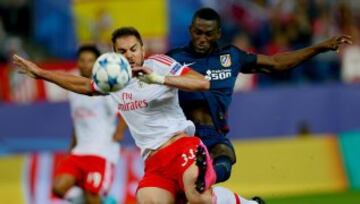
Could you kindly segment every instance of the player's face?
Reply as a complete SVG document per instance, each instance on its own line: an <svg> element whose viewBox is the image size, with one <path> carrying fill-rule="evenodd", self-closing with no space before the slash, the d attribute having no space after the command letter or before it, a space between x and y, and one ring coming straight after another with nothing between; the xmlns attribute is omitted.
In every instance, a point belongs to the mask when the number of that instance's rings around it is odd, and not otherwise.
<svg viewBox="0 0 360 204"><path fill-rule="evenodd" d="M81 52L78 58L77 63L77 67L79 68L80 72L81 75L85 77L90 78L92 73L92 69L94 64L96 60L96 56L93 52L89 51L84 51L82 52Z"/></svg>
<svg viewBox="0 0 360 204"><path fill-rule="evenodd" d="M114 47L115 52L117 52L125 56L125 57L129 62L131 66L131 67L142 66L144 61L144 56L145 54L143 46L140 43L135 36L124 36L117 38L115 42Z"/></svg>
<svg viewBox="0 0 360 204"><path fill-rule="evenodd" d="M199 18L196 18L190 27L189 31L190 31L192 42L192 44L195 50L195 52L202 54L206 54L211 52L213 48L214 44L220 37L220 29L219 29L216 21L212 20L207 20Z"/></svg>

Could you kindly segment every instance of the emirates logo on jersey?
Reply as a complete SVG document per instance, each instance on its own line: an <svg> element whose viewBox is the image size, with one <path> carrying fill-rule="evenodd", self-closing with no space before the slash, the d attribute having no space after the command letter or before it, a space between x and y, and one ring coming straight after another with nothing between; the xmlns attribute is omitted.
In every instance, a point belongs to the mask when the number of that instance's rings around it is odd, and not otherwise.
<svg viewBox="0 0 360 204"><path fill-rule="evenodd" d="M126 103L121 103L118 105L118 109L122 111L130 111L139 109L144 108L146 108L148 106L148 102L147 104L146 100L137 100L135 101L134 101Z"/></svg>
<svg viewBox="0 0 360 204"><path fill-rule="evenodd" d="M122 102L118 104L118 109L121 111L131 111L148 107L148 103L145 99L141 100L134 100L133 97L132 93L125 92L121 94L121 96Z"/></svg>

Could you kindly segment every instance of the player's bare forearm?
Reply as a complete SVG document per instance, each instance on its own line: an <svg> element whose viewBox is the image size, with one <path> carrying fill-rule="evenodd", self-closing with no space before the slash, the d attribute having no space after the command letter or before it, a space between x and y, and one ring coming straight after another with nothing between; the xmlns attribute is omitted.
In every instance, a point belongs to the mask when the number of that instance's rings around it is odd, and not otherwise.
<svg viewBox="0 0 360 204"><path fill-rule="evenodd" d="M269 59L274 62L272 62L273 66L269 66L270 71L282 71L290 69L294 67L311 58L321 52L322 52L322 50L320 46L313 46L311 47L305 48L300 50L289 52L285 52L277 54L271 57L273 59ZM259 63L261 66L261 57L259 56Z"/></svg>
<svg viewBox="0 0 360 204"><path fill-rule="evenodd" d="M343 36L334 37L313 46L298 50L290 52L285 52L276 54L272 56L258 55L257 64L260 69L265 72L282 71L290 69L295 67L305 61L320 53L332 50L334 51L339 49L341 45L346 44L352 44L351 36L345 35L341 35Z"/></svg>
<svg viewBox="0 0 360 204"><path fill-rule="evenodd" d="M88 78L73 75L62 72L52 71L42 70L41 76L40 74L39 77L45 80L53 83L65 89L76 93L88 95L92 95L96 92L92 89L91 80Z"/></svg>
<svg viewBox="0 0 360 204"><path fill-rule="evenodd" d="M192 70L190 71L186 75L180 76L167 76L166 75L164 84L170 86L178 88L183 90L190 91L205 91L209 89L210 87L210 81L206 80L204 76L197 73Z"/></svg>
<svg viewBox="0 0 360 204"><path fill-rule="evenodd" d="M133 67L132 69L134 76L139 78L140 80L150 84L161 84L169 86L188 91L205 91L209 89L210 88L210 84L208 80L206 80L204 76L193 70L189 70L186 74L179 76L163 76L158 74L154 72L150 69L146 67Z"/></svg>
<svg viewBox="0 0 360 204"><path fill-rule="evenodd" d="M13 61L19 70L19 72L30 77L37 79L43 79L58 85L63 88L73 92L79 93L81 94L92 95L96 93L92 88L90 79L84 77L76 76L65 73L45 70L39 67L34 63L19 56L15 55L13 57Z"/></svg>

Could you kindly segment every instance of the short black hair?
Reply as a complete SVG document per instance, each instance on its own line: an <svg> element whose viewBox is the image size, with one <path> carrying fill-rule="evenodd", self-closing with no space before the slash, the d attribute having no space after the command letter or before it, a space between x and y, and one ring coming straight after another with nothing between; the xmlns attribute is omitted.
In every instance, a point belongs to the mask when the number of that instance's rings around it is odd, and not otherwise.
<svg viewBox="0 0 360 204"><path fill-rule="evenodd" d="M141 36L137 29L133 27L123 27L116 29L112 34L112 39L111 39L113 44L115 44L117 38L125 36L135 36L140 43L142 47L143 43L143 41Z"/></svg>
<svg viewBox="0 0 360 204"><path fill-rule="evenodd" d="M97 59L101 54L99 50L95 45L91 44L85 44L87 45L82 45L78 48L76 56L77 56L77 58L82 54L80 53L87 52L92 52L95 56Z"/></svg>
<svg viewBox="0 0 360 204"><path fill-rule="evenodd" d="M202 8L198 10L197 10L193 16L192 21L193 24L196 18L198 18L206 20L216 21L219 29L221 26L221 20L220 16L214 9L210 8Z"/></svg>

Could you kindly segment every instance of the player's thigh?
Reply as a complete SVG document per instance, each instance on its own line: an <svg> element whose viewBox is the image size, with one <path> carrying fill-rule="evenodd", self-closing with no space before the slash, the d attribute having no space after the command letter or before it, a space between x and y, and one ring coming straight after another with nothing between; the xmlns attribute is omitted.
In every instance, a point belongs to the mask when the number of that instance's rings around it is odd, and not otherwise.
<svg viewBox="0 0 360 204"><path fill-rule="evenodd" d="M175 199L173 195L168 191L161 188L155 187L145 187L141 188L137 191L136 196L137 204L173 204L175 203Z"/></svg>
<svg viewBox="0 0 360 204"><path fill-rule="evenodd" d="M228 157L232 160L233 164L236 160L236 156L234 150L235 149L231 146L230 145L232 144L226 144L220 143L213 146L210 151L211 157L214 159L220 156L226 156Z"/></svg>
<svg viewBox="0 0 360 204"><path fill-rule="evenodd" d="M211 190L207 190L202 193L198 192L195 187L195 183L197 179L198 173L198 168L194 162L193 164L186 169L183 175L183 176L184 189L186 197L189 203L196 203L207 204L207 203L211 204L212 202L212 197Z"/></svg>
<svg viewBox="0 0 360 204"><path fill-rule="evenodd" d="M70 174L60 174L55 177L53 185L53 190L55 194L62 195L66 193L70 188L76 184L76 177Z"/></svg>

